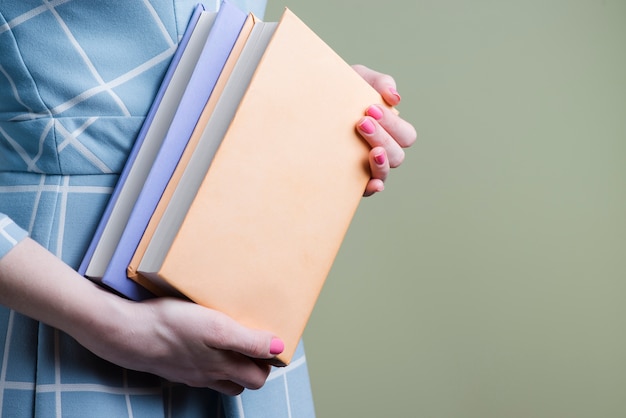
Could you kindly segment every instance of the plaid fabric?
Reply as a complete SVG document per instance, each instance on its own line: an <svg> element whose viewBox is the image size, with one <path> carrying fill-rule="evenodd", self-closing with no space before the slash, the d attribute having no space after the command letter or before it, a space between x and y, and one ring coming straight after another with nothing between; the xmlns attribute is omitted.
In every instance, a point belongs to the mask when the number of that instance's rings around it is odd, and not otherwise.
<svg viewBox="0 0 626 418"><path fill-rule="evenodd" d="M196 1L150 0L0 0L0 258L28 234L73 267L78 265L163 75ZM0 306L0 412L2 417L134 417L314 417L304 350L300 347L290 368L273 370L265 387L258 391L246 391L239 397L222 397L211 391L172 384L154 376L122 369L98 358L80 346L69 336ZM234 1L261 16L265 1ZM218 7L212 0L206 8Z"/></svg>

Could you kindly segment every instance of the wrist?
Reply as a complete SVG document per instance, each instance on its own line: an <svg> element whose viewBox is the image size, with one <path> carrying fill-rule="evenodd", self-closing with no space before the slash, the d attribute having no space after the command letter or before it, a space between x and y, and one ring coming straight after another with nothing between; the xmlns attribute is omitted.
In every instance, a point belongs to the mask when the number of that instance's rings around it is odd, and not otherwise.
<svg viewBox="0 0 626 418"><path fill-rule="evenodd" d="M65 332L80 341L88 341L90 336L99 334L106 336L116 333L115 324L130 323L129 318L132 303L101 288L83 277L32 239L27 238L19 243L0 260L0 304Z"/></svg>
<svg viewBox="0 0 626 418"><path fill-rule="evenodd" d="M77 307L77 311L63 321L59 328L74 338L82 345L93 353L114 363L128 367L133 365L127 364L128 358L122 354L125 347L131 346L134 338L137 334L135 327L139 321L137 308L140 304L127 300L96 285L89 283L93 286L90 292L91 299L82 306Z"/></svg>

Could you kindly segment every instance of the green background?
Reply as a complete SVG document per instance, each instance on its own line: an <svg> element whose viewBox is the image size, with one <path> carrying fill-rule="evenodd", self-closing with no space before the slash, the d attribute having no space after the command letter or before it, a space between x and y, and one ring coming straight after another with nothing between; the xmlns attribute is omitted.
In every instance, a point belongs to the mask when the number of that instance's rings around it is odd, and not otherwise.
<svg viewBox="0 0 626 418"><path fill-rule="evenodd" d="M626 417L626 24L626 1L538 0L520 1L462 0L271 0L265 20L276 20L284 6L289 7L350 63L361 63L395 76L403 101L398 110L419 130L419 141L407 151L406 162L392 173L384 193L363 200L304 335L318 417L549 418Z"/></svg>

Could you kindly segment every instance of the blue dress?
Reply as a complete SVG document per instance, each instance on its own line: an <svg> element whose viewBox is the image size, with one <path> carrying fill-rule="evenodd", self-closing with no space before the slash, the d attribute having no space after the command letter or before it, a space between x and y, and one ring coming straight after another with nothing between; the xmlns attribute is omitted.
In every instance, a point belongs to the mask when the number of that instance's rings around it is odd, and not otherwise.
<svg viewBox="0 0 626 418"><path fill-rule="evenodd" d="M28 234L75 269L80 262L106 203L197 0L28 0L10 1L0 0L0 258ZM123 369L96 357L64 333L0 306L0 412L2 417L20 418L25 417L151 418L166 417L313 417L314 413L304 352L301 346L289 368L273 370L265 386L259 391L246 391L238 397L225 397L207 389L195 389L171 383L152 375ZM265 1L232 1L262 17ZM204 4L209 9L218 7L217 1Z"/></svg>

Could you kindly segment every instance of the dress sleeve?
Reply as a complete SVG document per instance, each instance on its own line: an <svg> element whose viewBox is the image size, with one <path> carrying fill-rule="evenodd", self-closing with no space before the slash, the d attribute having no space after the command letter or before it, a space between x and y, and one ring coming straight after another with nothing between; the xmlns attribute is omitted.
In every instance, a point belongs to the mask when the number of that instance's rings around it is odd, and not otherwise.
<svg viewBox="0 0 626 418"><path fill-rule="evenodd" d="M1 213L0 214L0 259L22 240L28 236L28 233L16 224L7 216Z"/></svg>

